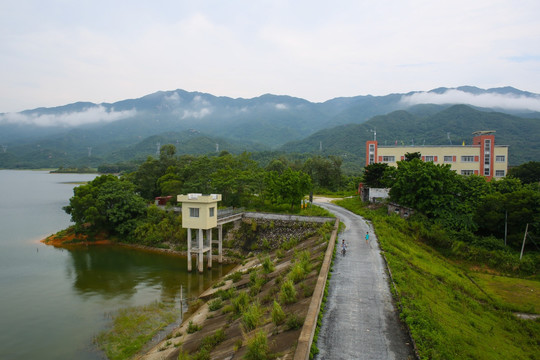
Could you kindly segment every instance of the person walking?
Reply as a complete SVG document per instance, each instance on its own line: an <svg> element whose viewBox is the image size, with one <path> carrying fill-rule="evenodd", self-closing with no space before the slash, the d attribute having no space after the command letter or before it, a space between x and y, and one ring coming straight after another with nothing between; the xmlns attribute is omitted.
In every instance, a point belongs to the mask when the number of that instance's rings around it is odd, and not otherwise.
<svg viewBox="0 0 540 360"><path fill-rule="evenodd" d="M366 244L370 243L369 242L369 232L366 232L365 238L366 240Z"/></svg>
<svg viewBox="0 0 540 360"><path fill-rule="evenodd" d="M347 248L347 246L345 240L346 239L342 239L342 255L345 256Z"/></svg>

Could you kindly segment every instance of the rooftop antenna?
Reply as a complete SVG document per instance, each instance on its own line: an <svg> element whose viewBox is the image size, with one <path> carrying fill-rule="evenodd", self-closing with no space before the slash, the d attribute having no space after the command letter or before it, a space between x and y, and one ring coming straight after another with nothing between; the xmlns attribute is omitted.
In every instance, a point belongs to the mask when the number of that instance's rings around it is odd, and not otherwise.
<svg viewBox="0 0 540 360"><path fill-rule="evenodd" d="M374 136L373 140L376 141L376 128L375 128L371 130L368 130L374 134Z"/></svg>
<svg viewBox="0 0 540 360"><path fill-rule="evenodd" d="M452 144L452 142L450 136L450 132L447 132L447 138L450 144L451 146Z"/></svg>
<svg viewBox="0 0 540 360"><path fill-rule="evenodd" d="M414 139L411 139L411 146L414 146Z"/></svg>
<svg viewBox="0 0 540 360"><path fill-rule="evenodd" d="M423 139L423 146L425 146L425 139Z"/></svg>
<svg viewBox="0 0 540 360"><path fill-rule="evenodd" d="M3 154L4 153L8 152L7 151L8 146L6 145L2 145Z"/></svg>
<svg viewBox="0 0 540 360"><path fill-rule="evenodd" d="M88 157L90 158L91 157L92 147L88 147L87 150L88 148Z"/></svg>
<svg viewBox="0 0 540 360"><path fill-rule="evenodd" d="M219 145L220 144L216 143L216 153L219 152Z"/></svg>
<svg viewBox="0 0 540 360"><path fill-rule="evenodd" d="M156 155L159 156L160 154L160 149L161 145L160 142L157 142L157 148Z"/></svg>

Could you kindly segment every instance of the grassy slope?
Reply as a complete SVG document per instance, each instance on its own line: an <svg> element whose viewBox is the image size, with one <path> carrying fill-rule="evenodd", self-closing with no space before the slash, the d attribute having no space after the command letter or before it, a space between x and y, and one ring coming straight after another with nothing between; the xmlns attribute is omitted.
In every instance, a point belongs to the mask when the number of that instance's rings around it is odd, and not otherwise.
<svg viewBox="0 0 540 360"><path fill-rule="evenodd" d="M508 304L508 299L504 299L491 287L482 288L485 283L481 281L472 281L468 270L450 262L430 247L413 238L409 231L406 221L396 216L387 216L382 212L370 211L361 207L357 199L348 199L338 204L364 216L372 221L378 238L393 275L399 300L402 307L402 319L408 324L422 359L540 359L540 320L530 321L517 319L509 310L517 308Z"/></svg>

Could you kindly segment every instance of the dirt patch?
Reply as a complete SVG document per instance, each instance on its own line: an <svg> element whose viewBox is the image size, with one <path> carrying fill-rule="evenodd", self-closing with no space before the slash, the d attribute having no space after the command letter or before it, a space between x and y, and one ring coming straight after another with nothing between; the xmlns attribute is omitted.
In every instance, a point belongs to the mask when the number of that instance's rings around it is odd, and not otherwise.
<svg viewBox="0 0 540 360"><path fill-rule="evenodd" d="M66 230L50 236L40 241L47 245L51 245L55 247L66 248L83 245L108 245L112 243L105 234L99 234L91 239L87 236L82 234L75 234L75 232L67 228Z"/></svg>

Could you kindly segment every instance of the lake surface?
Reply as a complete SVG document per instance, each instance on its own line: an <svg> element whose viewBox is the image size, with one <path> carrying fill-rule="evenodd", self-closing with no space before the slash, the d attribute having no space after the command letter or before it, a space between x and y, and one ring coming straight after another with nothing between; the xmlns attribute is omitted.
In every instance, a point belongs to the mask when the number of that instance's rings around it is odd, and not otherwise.
<svg viewBox="0 0 540 360"><path fill-rule="evenodd" d="M180 287L185 297L194 297L231 269L231 265L218 266L215 262L212 270L205 270L204 274L188 273L185 258L172 255L137 250L119 246L90 246L67 250L41 244L40 240L70 225L70 218L62 209L69 201L77 182L92 180L96 175L82 174L50 174L45 171L22 171L0 170L0 359L79 359L88 360L102 359L103 355L92 344L93 337L110 324L110 313L123 307L148 304L154 301L161 301L180 305Z"/></svg>

